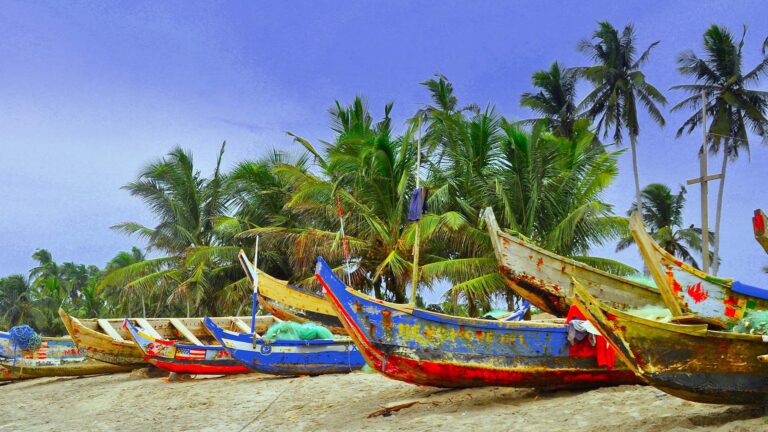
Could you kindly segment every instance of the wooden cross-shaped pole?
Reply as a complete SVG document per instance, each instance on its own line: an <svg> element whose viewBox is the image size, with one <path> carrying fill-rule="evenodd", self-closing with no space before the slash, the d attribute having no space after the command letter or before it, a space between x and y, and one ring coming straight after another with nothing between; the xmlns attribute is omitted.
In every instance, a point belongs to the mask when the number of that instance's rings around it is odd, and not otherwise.
<svg viewBox="0 0 768 432"><path fill-rule="evenodd" d="M707 104L706 93L702 91L702 113L703 143L702 150L700 153L700 177L686 181L689 186L697 183L701 183L701 213L702 221L701 225L702 231L702 238L703 272L709 273L710 264L709 247L708 207L708 182L722 178L721 174L708 175L707 170L707 139L708 137L706 119L706 108Z"/></svg>

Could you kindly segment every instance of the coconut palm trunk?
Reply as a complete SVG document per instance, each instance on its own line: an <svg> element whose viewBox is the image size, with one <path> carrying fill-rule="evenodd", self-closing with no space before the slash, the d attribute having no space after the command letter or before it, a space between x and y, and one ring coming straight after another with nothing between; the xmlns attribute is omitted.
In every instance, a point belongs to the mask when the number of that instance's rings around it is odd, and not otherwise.
<svg viewBox="0 0 768 432"><path fill-rule="evenodd" d="M712 267L712 274L717 276L719 268L719 249L721 234L720 229L720 225L725 182L728 157L729 140L725 140L723 148L723 158L721 170L721 178L719 184L716 213L715 230L714 249Z"/></svg>
<svg viewBox="0 0 768 432"><path fill-rule="evenodd" d="M637 145L637 137L633 133L630 137L631 145L631 151L633 166L633 171L635 187L635 200L636 206L638 211L642 213L642 207L641 192L639 178L637 156L636 143Z"/></svg>

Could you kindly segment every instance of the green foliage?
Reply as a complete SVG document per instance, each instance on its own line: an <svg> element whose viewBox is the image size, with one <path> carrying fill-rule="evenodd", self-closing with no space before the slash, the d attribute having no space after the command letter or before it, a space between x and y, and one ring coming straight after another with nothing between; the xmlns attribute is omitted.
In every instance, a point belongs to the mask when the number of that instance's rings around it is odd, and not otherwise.
<svg viewBox="0 0 768 432"><path fill-rule="evenodd" d="M703 245L701 228L692 226L684 227L683 220L683 212L686 200L686 189L682 186L677 194L673 194L668 186L657 183L648 185L644 188L641 195L642 205L642 217L645 225L656 242L669 253L698 268L698 263L694 257L693 252L701 254ZM617 244L617 251L623 250L634 244L634 238L628 234ZM633 206L627 211L628 215L637 210L637 206ZM714 239L714 234L710 232L710 238Z"/></svg>

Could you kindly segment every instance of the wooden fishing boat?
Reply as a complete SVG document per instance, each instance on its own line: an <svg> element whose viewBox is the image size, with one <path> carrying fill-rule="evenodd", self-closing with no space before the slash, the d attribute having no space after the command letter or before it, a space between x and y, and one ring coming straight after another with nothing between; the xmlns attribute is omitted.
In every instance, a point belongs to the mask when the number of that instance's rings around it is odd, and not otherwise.
<svg viewBox="0 0 768 432"><path fill-rule="evenodd" d="M419 309L412 306L389 303L364 295L344 285L322 258L318 258L316 276L324 288L326 294L370 367L390 378L414 384L445 387L507 386L549 388L586 388L608 385L640 383L635 374L623 366L615 369L597 365L597 358L572 355L567 340L565 320L546 322L525 321L511 322L456 317Z"/></svg>
<svg viewBox="0 0 768 432"><path fill-rule="evenodd" d="M183 344L176 341L157 337L133 324L130 320L126 319L123 324L132 339L142 351L145 360L151 364L161 369L180 374L205 374L224 375L250 372L249 369L231 357L226 349L219 344L215 338L195 338L194 344ZM256 330L260 332L266 331L275 320L272 316L257 316ZM212 343L207 339L212 339Z"/></svg>
<svg viewBox="0 0 768 432"><path fill-rule="evenodd" d="M572 292L572 277L578 278L593 295L610 305L621 307L639 307L647 305L663 306L664 304L658 290L634 281L620 277L548 251L506 233L499 228L492 210L489 208L484 211L484 216L501 272L507 285L522 297L538 308L554 315L564 317L570 308Z"/></svg>
<svg viewBox="0 0 768 432"><path fill-rule="evenodd" d="M761 336L708 330L707 324L695 324L689 325L666 323L638 317L605 305L576 283L574 290L574 303L617 351L620 359L647 382L665 392L690 401L723 404L764 404L768 395L768 364L759 361L758 357L766 353L768 346Z"/></svg>
<svg viewBox="0 0 768 432"><path fill-rule="evenodd" d="M329 329L335 334L346 335L346 331L328 301L320 295L291 285L286 281L280 280L260 271L250 262L245 253L241 250L238 257L243 268L252 285L258 272L259 277L258 298L259 303L272 315L282 320L297 322L315 322Z"/></svg>
<svg viewBox="0 0 768 432"><path fill-rule="evenodd" d="M316 375L334 373L346 373L363 367L365 361L350 338L337 339L309 340L275 340L271 341L252 333L241 333L229 331L221 328L210 318L205 318L205 324L211 332L228 351L231 357L237 360L247 367L252 371L276 375Z"/></svg>
<svg viewBox="0 0 768 432"><path fill-rule="evenodd" d="M768 254L768 231L766 227L768 227L768 218L765 214L761 209L754 210L753 223L753 229L755 237L758 242Z"/></svg>
<svg viewBox="0 0 768 432"><path fill-rule="evenodd" d="M124 371L128 369L114 365L93 360L88 360L84 352L78 349L70 338L54 338L44 337L40 347L33 352L15 352L10 345L10 339L8 333L0 331L0 381L28 379L43 377L66 376L80 376L107 373L114 373Z"/></svg>
<svg viewBox="0 0 768 432"><path fill-rule="evenodd" d="M147 363L141 350L135 342L131 340L128 331L123 326L123 319L80 319L70 316L63 309L59 309L59 314L75 344L90 358L108 363L136 367L145 367ZM209 333L202 322L202 318L131 318L132 321L159 338L176 340L182 343L195 344L198 339L208 337ZM225 328L240 329L244 331L250 331L251 317L219 317L212 319L219 325Z"/></svg>
<svg viewBox="0 0 768 432"><path fill-rule="evenodd" d="M768 310L768 290L729 279L716 277L705 273L681 261L663 249L646 231L640 216L636 211L630 218L630 228L645 263L658 287L663 288L662 292L669 292L673 298L672 303L668 305L672 308L678 307L682 313L691 313L723 328L730 328L752 311Z"/></svg>

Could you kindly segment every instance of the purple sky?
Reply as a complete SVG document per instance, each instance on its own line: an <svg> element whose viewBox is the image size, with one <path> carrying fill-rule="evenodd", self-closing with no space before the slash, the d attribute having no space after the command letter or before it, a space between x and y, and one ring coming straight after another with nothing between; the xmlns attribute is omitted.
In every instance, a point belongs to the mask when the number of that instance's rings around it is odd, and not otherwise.
<svg viewBox="0 0 768 432"><path fill-rule="evenodd" d="M294 2L288 6L251 2L66 2L4 2L0 12L0 224L0 275L27 271L34 265L30 255L40 246L51 250L56 260L102 265L119 251L140 243L108 228L122 221L153 222L141 202L119 188L134 178L142 166L177 145L191 149L202 172L210 172L220 142L229 142L224 164L229 167L242 158L258 158L273 147L298 152L301 148L283 133L288 130L314 141L330 137L326 110L336 98L346 103L357 94L366 95L376 116L386 101L395 101L395 118L399 123L428 100L419 83L439 71L452 79L461 102L494 103L499 111L513 120L530 116L518 106L519 94L531 90L530 75L557 60L567 66L586 65L589 60L575 50L578 39L590 36L598 20L608 20L618 27L632 21L636 25L641 48L661 39L645 69L647 77L675 104L683 95L667 89L684 81L675 71L675 56L689 47L701 53L701 35L712 22L728 26L738 34L743 23L749 25L744 62L750 68L759 60L759 44L768 34L768 3L763 1L713 2L699 0L686 2L551 2L390 2L384 3ZM751 155L730 166L723 219L722 274L768 286L768 277L759 272L768 259L752 237L750 219L754 208L768 206L764 183L768 156L768 147L754 139ZM662 182L675 188L698 174L699 133L677 140L673 136L684 115L667 115L668 127L660 129L642 116L639 155L641 183ZM631 166L628 152L621 160L621 175L606 197L622 215L632 199ZM699 189L691 187L684 222L699 224ZM593 251L640 267L640 257L634 249L615 255L612 245ZM716 187L713 183L711 197L713 224ZM709 165L716 171L720 161L712 159ZM760 86L768 90L768 78Z"/></svg>

